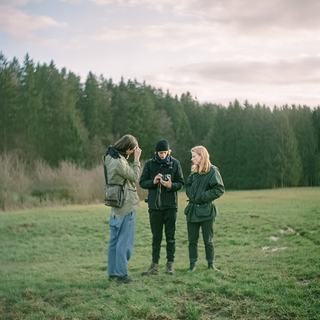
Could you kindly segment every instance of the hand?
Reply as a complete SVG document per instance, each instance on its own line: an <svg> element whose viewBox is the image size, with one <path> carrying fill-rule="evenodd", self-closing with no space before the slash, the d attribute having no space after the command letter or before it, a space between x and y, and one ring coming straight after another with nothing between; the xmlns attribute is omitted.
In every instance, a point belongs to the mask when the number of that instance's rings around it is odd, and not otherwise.
<svg viewBox="0 0 320 320"><path fill-rule="evenodd" d="M166 181L162 180L162 174L161 176L160 183L164 186L170 189L172 186L171 176L168 176L168 181Z"/></svg>
<svg viewBox="0 0 320 320"><path fill-rule="evenodd" d="M155 176L153 183L154 184L158 184L159 183L161 178L162 178L162 174L160 173L159 172L157 176Z"/></svg>
<svg viewBox="0 0 320 320"><path fill-rule="evenodd" d="M138 147L140 146L136 146L134 150L134 161L139 161L141 154L142 150Z"/></svg>

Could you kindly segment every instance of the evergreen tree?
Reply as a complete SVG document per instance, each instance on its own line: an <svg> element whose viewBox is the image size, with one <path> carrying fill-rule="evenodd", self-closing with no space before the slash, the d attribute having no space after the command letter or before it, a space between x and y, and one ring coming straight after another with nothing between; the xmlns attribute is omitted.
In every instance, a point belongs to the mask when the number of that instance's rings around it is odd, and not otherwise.
<svg viewBox="0 0 320 320"><path fill-rule="evenodd" d="M178 157L178 149L179 145L176 138L176 133L175 126L173 123L172 119L166 110L166 100L164 92L160 89L158 90L150 88L152 90L157 118L157 125L159 129L158 135L153 143L155 148L156 141L161 139L165 139L170 142L170 147L173 153L171 154L175 157ZM152 153L155 152L153 148Z"/></svg>
<svg viewBox="0 0 320 320"><path fill-rule="evenodd" d="M302 162L302 175L301 184L305 186L310 186L315 185L316 167L316 156L317 142L315 129L312 117L312 112L309 107L303 106L304 107L292 105L292 109L285 105L284 110L288 116L296 137L298 144L299 151Z"/></svg>
<svg viewBox="0 0 320 320"><path fill-rule="evenodd" d="M61 160L71 160L80 163L84 160L84 148L85 136L79 115L76 110L76 102L79 98L79 89L80 83L78 77L71 73L67 76L65 68L59 72L56 68L52 61L48 67L46 64L37 66L36 71L37 86L39 89L41 97L41 113L38 117L37 144L38 151L47 162L51 165L58 165Z"/></svg>
<svg viewBox="0 0 320 320"><path fill-rule="evenodd" d="M40 90L38 86L36 71L33 60L31 60L28 54L25 57L24 63L22 69L21 78L20 97L19 102L22 116L20 123L21 127L19 131L24 137L20 140L22 142L19 147L28 158L34 159L43 156L39 154L39 150L37 146L39 133L39 125L42 120L41 115L43 111L42 108L42 99Z"/></svg>
<svg viewBox="0 0 320 320"><path fill-rule="evenodd" d="M271 187L272 164L270 155L271 149L271 141L273 134L271 130L272 124L272 115L270 109L258 104L254 107L246 101L245 104L243 120L243 128L244 132L243 137L244 144L243 145L243 161L245 165L242 170L245 176L242 186L245 189L258 189Z"/></svg>
<svg viewBox="0 0 320 320"><path fill-rule="evenodd" d="M112 121L111 108L111 102L112 92L109 88L109 82L107 81L101 76L99 80L90 72L86 80L84 89L80 100L78 101L77 106L81 112L83 119L83 121L88 133L88 140L86 145L87 161L87 165L90 167L100 162L101 160L101 156L113 139L112 134L112 129L111 125Z"/></svg>
<svg viewBox="0 0 320 320"><path fill-rule="evenodd" d="M237 189L242 188L243 181L246 177L244 169L246 167L245 158L243 156L243 152L245 148L244 131L244 116L243 109L237 100L233 103L234 104L230 103L226 113L225 124L225 138L224 136L225 148L224 161L225 161L227 170L224 173L226 184L231 188Z"/></svg>
<svg viewBox="0 0 320 320"><path fill-rule="evenodd" d="M273 177L274 183L274 187L286 187L297 186L302 176L302 165L301 158L298 147L298 143L286 113L274 107L273 114L273 133L274 131L273 146L271 152L273 163L274 172Z"/></svg>
<svg viewBox="0 0 320 320"><path fill-rule="evenodd" d="M149 88L143 84L142 85L135 81L133 82L129 80L126 85L122 79L119 85L114 88L112 100L112 116L114 120L113 123L113 133L115 137L119 138L125 134L132 134L137 138L139 145L144 152L143 157L146 157L154 151L154 142L159 134L159 129L157 115L155 108L153 94Z"/></svg>
<svg viewBox="0 0 320 320"><path fill-rule="evenodd" d="M24 118L20 111L19 104L19 99L20 77L21 69L17 59L15 57L12 62L8 62L4 55L0 51L0 152L6 153L11 150L17 149L20 143L19 136L21 137L19 128L21 130L20 121Z"/></svg>
<svg viewBox="0 0 320 320"><path fill-rule="evenodd" d="M208 133L206 140L206 144L208 151L210 155L211 162L218 167L223 177L224 183L227 187L229 185L229 181L233 178L229 173L230 171L228 167L228 163L226 160L227 146L226 137L227 137L226 133L228 129L226 125L227 121L227 109L221 106L217 110L215 117L212 121L213 122L212 129Z"/></svg>
<svg viewBox="0 0 320 320"><path fill-rule="evenodd" d="M188 91L186 94L182 94L180 100L181 105L184 110L189 122L192 135L193 143L191 144L195 145L195 144L199 145L200 143L204 138L201 134L199 128L200 121L201 117L199 103L195 100L194 100L192 96Z"/></svg>
<svg viewBox="0 0 320 320"><path fill-rule="evenodd" d="M313 126L315 130L316 139L317 143L316 155L315 164L315 180L315 185L319 186L320 184L320 106L319 106L313 110L312 114L313 122Z"/></svg>
<svg viewBox="0 0 320 320"><path fill-rule="evenodd" d="M194 142L192 137L192 133L188 117L181 102L179 101L177 95L173 98L168 91L165 96L160 97L158 96L156 100L156 106L157 110L164 110L169 118L170 118L173 125L174 137L171 137L167 140L173 145L170 141L175 142L175 147L173 150L173 155L177 157L181 164L183 172L186 177L190 174L191 161L191 157L190 150L194 146ZM162 132L162 138L164 138L164 134Z"/></svg>
<svg viewBox="0 0 320 320"><path fill-rule="evenodd" d="M101 77L99 82L95 76L90 71L85 83L85 87L82 98L78 105L80 110L82 111L83 117L84 122L89 134L89 139L92 140L96 136L100 139L105 142L109 142L107 137L111 134L111 117L110 102L112 94L108 89L105 80Z"/></svg>
<svg viewBox="0 0 320 320"><path fill-rule="evenodd" d="M209 143L211 134L214 129L214 125L216 117L217 117L218 111L222 106L217 105L209 103L205 103L201 105L200 104L199 112L200 114L199 121L197 129L198 134L198 138L199 144L204 145L208 145Z"/></svg>

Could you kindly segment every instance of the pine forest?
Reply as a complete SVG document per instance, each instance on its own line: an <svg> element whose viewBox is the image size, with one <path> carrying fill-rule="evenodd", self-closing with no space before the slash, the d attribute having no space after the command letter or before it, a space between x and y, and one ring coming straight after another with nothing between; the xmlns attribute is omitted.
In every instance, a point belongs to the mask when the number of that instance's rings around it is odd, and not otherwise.
<svg viewBox="0 0 320 320"><path fill-rule="evenodd" d="M203 145L209 150L211 162L219 168L227 189L260 189L303 186L320 186L320 105L314 108L299 105L267 106L258 104L252 105L246 100L242 104L236 99L227 106L210 103L200 103L188 92L179 97L135 80L121 81L117 84L110 79L90 73L82 84L80 77L63 69L59 71L52 60L50 64L35 64L27 53L22 66L16 58L9 62L1 52L0 60L0 155L14 154L28 165L40 160L52 168L57 168L62 161L67 161L88 171L98 165L102 165L101 158L108 146L125 134L133 134L137 139L142 150L142 161L152 158L156 141L161 138L169 141L172 153L181 163L185 177L190 173L190 149L196 145Z"/></svg>

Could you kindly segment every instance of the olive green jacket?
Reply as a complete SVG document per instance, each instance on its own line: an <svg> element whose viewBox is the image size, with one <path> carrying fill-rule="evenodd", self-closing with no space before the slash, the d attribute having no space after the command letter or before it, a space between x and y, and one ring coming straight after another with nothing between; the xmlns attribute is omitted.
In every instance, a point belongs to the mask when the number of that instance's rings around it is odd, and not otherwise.
<svg viewBox="0 0 320 320"><path fill-rule="evenodd" d="M224 185L220 174L218 168L212 165L209 172L207 174L199 175L198 173L194 173L190 174L187 180L186 187L186 193L189 199L189 202L185 210L186 217L188 222L200 222L209 220L214 219L218 212L216 205L213 201L217 199L223 195L225 191Z"/></svg>
<svg viewBox="0 0 320 320"><path fill-rule="evenodd" d="M140 162L134 161L133 163L133 167L130 166L128 162L124 156L120 155L120 158L114 158L109 155L103 157L104 164L107 168L108 184L117 184L122 185L126 179L124 190L124 202L121 208L111 207L111 213L112 217L118 219L139 208L140 203L135 183L139 182L140 174Z"/></svg>

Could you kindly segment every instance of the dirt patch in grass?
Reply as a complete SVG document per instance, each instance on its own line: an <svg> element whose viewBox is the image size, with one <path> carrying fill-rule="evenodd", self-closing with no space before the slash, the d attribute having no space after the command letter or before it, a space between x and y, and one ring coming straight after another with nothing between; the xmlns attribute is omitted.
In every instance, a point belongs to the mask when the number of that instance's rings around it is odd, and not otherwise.
<svg viewBox="0 0 320 320"><path fill-rule="evenodd" d="M35 228L35 224L33 223L23 223L25 224L16 225L12 225L7 227L8 229L13 231L15 232L19 232L28 231L34 228Z"/></svg>
<svg viewBox="0 0 320 320"><path fill-rule="evenodd" d="M164 313L162 313L159 315L152 313L145 318L147 320L173 320L173 319Z"/></svg>

